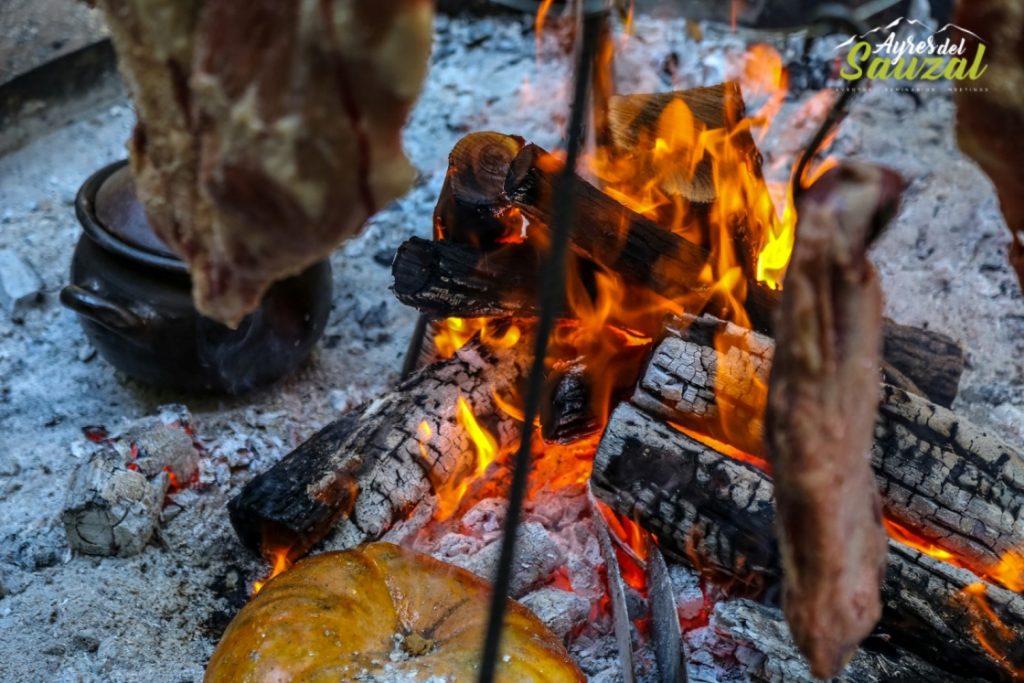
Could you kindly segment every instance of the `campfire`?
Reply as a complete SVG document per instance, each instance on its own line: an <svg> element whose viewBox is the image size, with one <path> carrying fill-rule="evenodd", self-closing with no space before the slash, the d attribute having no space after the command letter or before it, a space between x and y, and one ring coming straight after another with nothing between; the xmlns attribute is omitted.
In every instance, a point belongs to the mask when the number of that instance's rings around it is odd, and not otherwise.
<svg viewBox="0 0 1024 683"><path fill-rule="evenodd" d="M1021 369L959 329L967 304L946 315L908 315L921 291L904 291L880 254L909 249L940 282L937 302L962 280L983 300L981 281L1008 259L961 274L940 259L930 222L980 224L949 176L905 164L872 163L882 125L853 107L871 83L842 76L841 35L868 36L862 8L822 15L725 3L664 26L625 3L531 1L529 16L430 17L433 2L406 0L362 14L325 1L296 11L196 3L198 19L169 4L194 46L152 34L152 16L101 0L138 111L127 163L105 158L73 202L86 233L60 301L81 316L88 344L129 377L194 391L256 394L199 400L144 393L111 401L101 418L73 421L75 466L58 518L67 562L138 573L166 623L175 619L174 596L202 607L201 644L192 669L208 683L304 676L357 681L683 681L690 680L1015 681L1024 679L1024 454L990 410L1009 390L988 380ZM115 287L137 287L88 246L125 215L124 237L132 267L169 273L163 297L185 300L189 315L102 300ZM916 143L953 136L954 109L914 93ZM280 25L272 59L244 39L274 16ZM909 97L894 88L885 121L911 119ZM18 325L34 323L45 296L18 299ZM108 652L82 635L68 657ZM0 601L19 586L8 573L0 555ZM419 105L415 96L432 42L435 55ZM868 127L856 143L836 144L849 124ZM994 327L1003 309L992 306L974 324ZM391 60L398 43L410 45L401 71ZM918 196L928 182L942 189L930 205ZM908 222L920 236L884 241ZM744 27L788 31L789 37L747 33ZM126 400L137 420L114 420ZM133 347L115 337L145 329ZM11 357L0 334L0 368ZM274 87L288 73L289 98Z"/></svg>
<svg viewBox="0 0 1024 683"><path fill-rule="evenodd" d="M630 634L659 646L681 628L669 585L670 618L628 610L625 592L645 597L654 613L665 599L657 574L662 555L695 568L713 594L777 603L783 569L775 529L772 471L764 450L769 378L774 354L773 323L802 216L794 190L827 195L846 167L832 158L801 167L800 177L773 189L765 178L756 140L763 135L786 92L779 54L760 44L748 56L758 82L772 89L759 117L747 116L739 82L659 94L594 95L594 145L568 183L574 204L564 296L547 357L526 501L529 518L561 523L567 498L600 540L608 590L530 544L528 522L521 530L528 579L513 579L512 596L522 596L531 585L550 585L593 601L590 618L613 615L628 654ZM542 300L541 271L551 240L565 153L544 149L513 134L475 131L455 145L433 217L434 239L411 238L400 247L392 265L394 295L423 315L407 361L408 377L401 386L337 420L249 484L231 503L232 522L246 545L272 559L276 576L338 527L330 547L348 547L383 537L444 557L460 558L477 539L463 533L483 516L487 551L472 556L467 565L486 576L493 571L495 540L519 435L530 356ZM960 676L1015 677L1024 661L1023 534L1012 509L1020 504L1022 468L1020 454L950 410L964 366L963 350L944 334L887 321L883 323L882 394L870 455L889 540L882 619L854 666L909 672L931 667ZM709 616L705 605L681 624L689 629ZM610 69L607 45L598 68ZM658 666L672 666L660 650Z"/></svg>

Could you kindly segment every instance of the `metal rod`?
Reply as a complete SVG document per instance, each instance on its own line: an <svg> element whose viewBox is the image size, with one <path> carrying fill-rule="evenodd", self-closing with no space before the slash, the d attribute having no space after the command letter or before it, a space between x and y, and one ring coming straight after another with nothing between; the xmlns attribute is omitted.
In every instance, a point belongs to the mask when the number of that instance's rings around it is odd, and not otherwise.
<svg viewBox="0 0 1024 683"><path fill-rule="evenodd" d="M540 314L535 333L533 358L524 401L522 426L519 447L514 460L500 554L492 593L478 683L493 683L499 654L508 594L515 560L517 533L528 481L534 423L540 404L548 344L564 296L566 261L570 229L576 209L571 183L581 151L591 76L603 20L602 12L583 14L581 37L567 140L567 154L564 168L556 180L550 229L551 242L542 276L540 294Z"/></svg>
<svg viewBox="0 0 1024 683"><path fill-rule="evenodd" d="M429 321L429 316L425 313L421 313L418 317L406 351L400 375L400 382L407 380L415 371L419 369L422 351L426 340L427 328Z"/></svg>

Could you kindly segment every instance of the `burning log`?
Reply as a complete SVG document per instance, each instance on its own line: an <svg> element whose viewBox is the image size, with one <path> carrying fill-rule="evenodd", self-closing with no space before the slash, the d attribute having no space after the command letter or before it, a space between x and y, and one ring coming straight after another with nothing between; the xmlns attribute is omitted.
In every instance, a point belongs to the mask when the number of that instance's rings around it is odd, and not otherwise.
<svg viewBox="0 0 1024 683"><path fill-rule="evenodd" d="M502 316L533 317L537 315L538 289L538 255L530 244L502 244L487 252L447 241L430 241L413 237L400 246L393 263L393 291L401 302L435 318L457 317L462 318ZM883 368L889 381L894 370L904 379L900 386L948 407L955 396L964 363L962 349L951 339L941 333L900 325L886 319L883 325ZM662 316L654 316L641 332L653 337L660 335L664 322Z"/></svg>
<svg viewBox="0 0 1024 683"><path fill-rule="evenodd" d="M745 109L739 84L734 81L713 86L666 93L621 95L610 98L608 118L612 142L619 151L631 151L642 147L651 146L658 133L666 108L674 102L681 100L691 112L693 117L708 129L731 128L743 118ZM679 173L663 179L660 189L670 196L680 196L695 203L712 203L717 197L710 156L706 155L697 165L691 178Z"/></svg>
<svg viewBox="0 0 1024 683"><path fill-rule="evenodd" d="M571 186L576 199L576 218L570 233L571 245L576 253L620 277L625 285L672 300L692 302L696 308L703 308L712 297L710 285L701 281L701 275L710 258L708 251L631 210L576 175ZM515 206L534 224L546 225L550 222L554 180L559 170L551 155L537 145L527 144L513 162L506 180L505 192ZM746 310L756 330L770 330L770 315L778 303L778 293L755 282L748 282ZM726 310L714 312L722 317L731 317Z"/></svg>
<svg viewBox="0 0 1024 683"><path fill-rule="evenodd" d="M774 608L749 600L742 599L719 602L715 606L709 622L719 640L729 641L746 650L761 653L764 659L744 657L741 663L746 665L746 673L754 680L812 683L818 680L811 675L806 663L794 646L787 626L781 613ZM880 639L870 640L856 653L840 679L846 683L876 683L896 681L903 683L958 683L969 679L952 675L908 651L895 648Z"/></svg>
<svg viewBox="0 0 1024 683"><path fill-rule="evenodd" d="M925 399L888 385L883 387L871 454L885 514L891 521L914 530L928 540L952 552L973 558L983 567L995 567L1006 552L1024 548L1024 511L1018 503L1024 496L1024 461L1013 449L956 414ZM758 458L763 458L763 400L775 346L769 337L705 316L684 327L670 326L670 333L655 350L631 400L635 405L664 421L707 434Z"/></svg>
<svg viewBox="0 0 1024 683"><path fill-rule="evenodd" d="M615 410L596 454L592 482L596 495L618 512L636 520L657 535L664 551L730 582L732 592L756 597L775 592L781 579L780 555L774 531L773 485L769 476L758 467L723 454L627 403ZM886 579L882 587L883 613L881 629L894 642L942 668L964 676L1006 681L1013 679L1003 666L1024 664L1024 597L981 580L971 572L890 540ZM976 598L983 591L987 600L983 609ZM997 619L988 621L982 615L986 608Z"/></svg>
<svg viewBox="0 0 1024 683"><path fill-rule="evenodd" d="M449 155L449 167L434 213L434 230L436 238L489 249L508 231L511 221L509 215L510 206L503 194L505 179L510 165L525 143L521 137L491 132L474 132L460 139Z"/></svg>
<svg viewBox="0 0 1024 683"><path fill-rule="evenodd" d="M518 424L497 407L494 395L512 392L525 371L527 343L494 349L477 341L466 345L451 359L428 366L391 392L357 408L315 434L269 470L251 480L229 504L230 519L243 544L256 552L286 549L292 559L302 555L326 535L340 518L348 517L346 545L353 545L378 537L427 493L458 481L476 466L475 448L467 426L460 421L457 410L460 400L466 401L476 419L496 438L498 449L506 447L518 438Z"/></svg>

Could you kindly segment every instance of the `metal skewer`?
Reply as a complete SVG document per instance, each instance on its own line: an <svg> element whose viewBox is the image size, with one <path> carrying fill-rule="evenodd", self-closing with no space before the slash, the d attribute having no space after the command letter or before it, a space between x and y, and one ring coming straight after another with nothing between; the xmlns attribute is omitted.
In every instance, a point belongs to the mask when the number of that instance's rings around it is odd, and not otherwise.
<svg viewBox="0 0 1024 683"><path fill-rule="evenodd" d="M582 2L581 6L582 16L581 38L575 74L574 92L567 135L567 153L564 167L555 183L550 230L551 242L542 274L541 286L540 315L536 326L533 355L523 407L524 415L518 451L513 462L512 479L508 492L508 507L503 532L500 556L495 577L478 682L493 683L499 654L508 594L515 560L517 532L521 516L531 462L531 443L542 392L546 357L550 338L564 298L566 262L570 229L576 208L574 195L570 188L585 138L584 132L589 93L606 3L602 2Z"/></svg>

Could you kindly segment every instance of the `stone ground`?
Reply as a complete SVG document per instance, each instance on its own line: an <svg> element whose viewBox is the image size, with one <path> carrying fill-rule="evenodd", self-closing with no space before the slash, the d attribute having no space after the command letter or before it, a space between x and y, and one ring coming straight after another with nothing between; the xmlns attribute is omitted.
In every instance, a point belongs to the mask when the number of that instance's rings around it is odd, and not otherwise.
<svg viewBox="0 0 1024 683"><path fill-rule="evenodd" d="M466 132L481 129L515 132L546 147L556 146L565 115L567 61L549 40L537 59L529 23L500 18L475 21L440 18L428 85L406 133L408 151L421 176L411 193L373 219L364 233L334 253L334 308L325 338L306 366L271 388L240 398L193 397L152 390L116 374L89 346L74 318L56 302L79 232L71 207L77 187L92 170L125 155L123 144L134 121L130 106L122 99L85 113L0 160L0 249L14 250L42 276L43 298L17 323L0 313L0 665L0 679L11 681L182 683L201 680L204 665L226 623L247 599L251 581L266 569L238 544L227 520L224 503L243 484L344 410L394 383L415 316L387 293L393 249L412 234L427 236L449 149ZM858 100L832 151L837 155L889 164L912 181L902 213L873 251L888 293L888 314L900 322L931 327L954 336L967 348L969 363L955 408L1017 445L1024 444L1024 302L1006 261L1007 232L989 182L955 147L950 92L940 91L909 95L876 88ZM189 405L206 448L200 484L167 509L159 538L139 556L125 559L77 557L69 553L59 518L82 427L149 415L170 401ZM718 82L740 62L745 43L738 37L708 29L698 43L678 23L642 18L619 61L621 84L633 92ZM792 127L770 133L762 145L770 170L784 178L783 161L812 133L822 99L807 93L787 103L779 119ZM702 652L691 652L691 680L713 680L722 663ZM729 680L764 680L755 670L731 663ZM615 680L614 670L603 670L593 680ZM674 53L678 69L661 68Z"/></svg>

